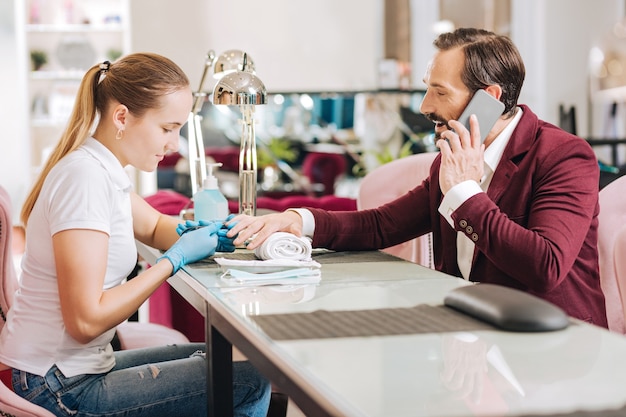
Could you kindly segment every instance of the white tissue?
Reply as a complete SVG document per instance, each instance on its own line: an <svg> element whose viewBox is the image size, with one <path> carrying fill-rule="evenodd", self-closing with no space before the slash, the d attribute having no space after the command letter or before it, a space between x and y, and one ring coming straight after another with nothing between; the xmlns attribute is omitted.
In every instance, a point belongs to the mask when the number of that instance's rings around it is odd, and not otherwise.
<svg viewBox="0 0 626 417"><path fill-rule="evenodd" d="M255 249L255 255L260 259L266 260L273 259L283 259L303 261L311 261L312 247L310 239L303 237L299 237L291 233L283 232L276 232L266 239L259 247Z"/></svg>
<svg viewBox="0 0 626 417"><path fill-rule="evenodd" d="M302 261L286 259L253 260L245 260L221 258L214 258L224 272L229 269L235 269L253 273L272 273L297 268L310 268L317 269L321 268L321 264L313 260L307 261Z"/></svg>
<svg viewBox="0 0 626 417"><path fill-rule="evenodd" d="M243 284L248 285L270 285L293 284L317 284L321 279L321 274L319 269L303 268L295 268L278 272L268 273L252 273L240 270L233 269L229 269L221 275L221 279L225 282L231 285Z"/></svg>

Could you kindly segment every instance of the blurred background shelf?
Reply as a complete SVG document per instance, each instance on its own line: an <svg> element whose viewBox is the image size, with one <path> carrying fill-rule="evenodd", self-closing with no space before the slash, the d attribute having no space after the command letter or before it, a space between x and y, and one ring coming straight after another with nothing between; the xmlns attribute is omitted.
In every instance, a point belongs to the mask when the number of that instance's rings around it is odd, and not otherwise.
<svg viewBox="0 0 626 417"><path fill-rule="evenodd" d="M93 0L24 0L24 21L23 27L26 46L30 60L30 68L26 79L30 112L29 120L31 152L30 163L32 171L37 171L58 139L69 117L73 105L76 92L86 70L96 63L106 60L114 61L118 57L130 51L129 9L128 0L112 0L104 2Z"/></svg>

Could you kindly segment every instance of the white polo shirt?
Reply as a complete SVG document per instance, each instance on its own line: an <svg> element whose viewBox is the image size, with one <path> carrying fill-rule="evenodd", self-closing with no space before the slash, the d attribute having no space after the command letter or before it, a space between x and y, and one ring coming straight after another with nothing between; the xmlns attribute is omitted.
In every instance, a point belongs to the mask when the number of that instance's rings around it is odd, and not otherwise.
<svg viewBox="0 0 626 417"><path fill-rule="evenodd" d="M43 188L30 216L26 232L26 250L22 260L22 273L20 286L0 337L0 361L12 367L43 376L55 363L67 378L84 373L101 373L110 370L115 363L111 344L114 328L86 344L79 343L68 334L65 328L61 312L52 242L52 236L61 231L71 229L86 229L102 231L109 235L107 267L103 290L121 284L135 266L137 257L133 230L130 197L131 184L128 176L119 162L107 148L95 139L89 137L83 146L66 156L51 170L44 183ZM98 279L87 272L83 279Z"/></svg>

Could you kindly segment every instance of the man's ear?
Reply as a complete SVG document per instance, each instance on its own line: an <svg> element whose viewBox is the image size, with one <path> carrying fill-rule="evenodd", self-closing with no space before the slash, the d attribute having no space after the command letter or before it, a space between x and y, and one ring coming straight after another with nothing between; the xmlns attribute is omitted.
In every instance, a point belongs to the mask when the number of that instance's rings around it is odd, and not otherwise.
<svg viewBox="0 0 626 417"><path fill-rule="evenodd" d="M125 105L121 104L117 104L113 111L113 120L115 127L119 130L123 130L126 126L127 121L129 113L128 109Z"/></svg>
<svg viewBox="0 0 626 417"><path fill-rule="evenodd" d="M497 84L493 84L485 88L485 92L486 91L497 99L499 100L502 94L502 90L501 86Z"/></svg>

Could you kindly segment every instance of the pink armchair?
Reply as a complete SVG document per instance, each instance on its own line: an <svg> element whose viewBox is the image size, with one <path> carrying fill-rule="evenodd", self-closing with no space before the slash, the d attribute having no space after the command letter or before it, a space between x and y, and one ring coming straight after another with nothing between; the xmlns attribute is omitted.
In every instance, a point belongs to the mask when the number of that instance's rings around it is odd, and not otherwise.
<svg viewBox="0 0 626 417"><path fill-rule="evenodd" d="M621 176L600 190L599 197L600 207L598 237L598 247L601 284L605 295L608 321L610 330L620 333L626 333L626 323L624 307L626 306L626 176Z"/></svg>
<svg viewBox="0 0 626 417"><path fill-rule="evenodd" d="M366 175L361 184L357 200L357 205L359 210L377 207L402 195L422 182L429 174L430 167L438 152L428 152L411 155L388 163L378 167ZM385 252L428 267L433 268L431 233L386 249Z"/></svg>
<svg viewBox="0 0 626 417"><path fill-rule="evenodd" d="M0 187L0 311L0 329L4 326L6 315L12 303L13 296L18 287L17 275L14 268L12 246L12 235L11 204L9 195L4 188ZM49 411L26 400L13 392L11 382L11 369L4 364L0 363L0 416L53 417Z"/></svg>

